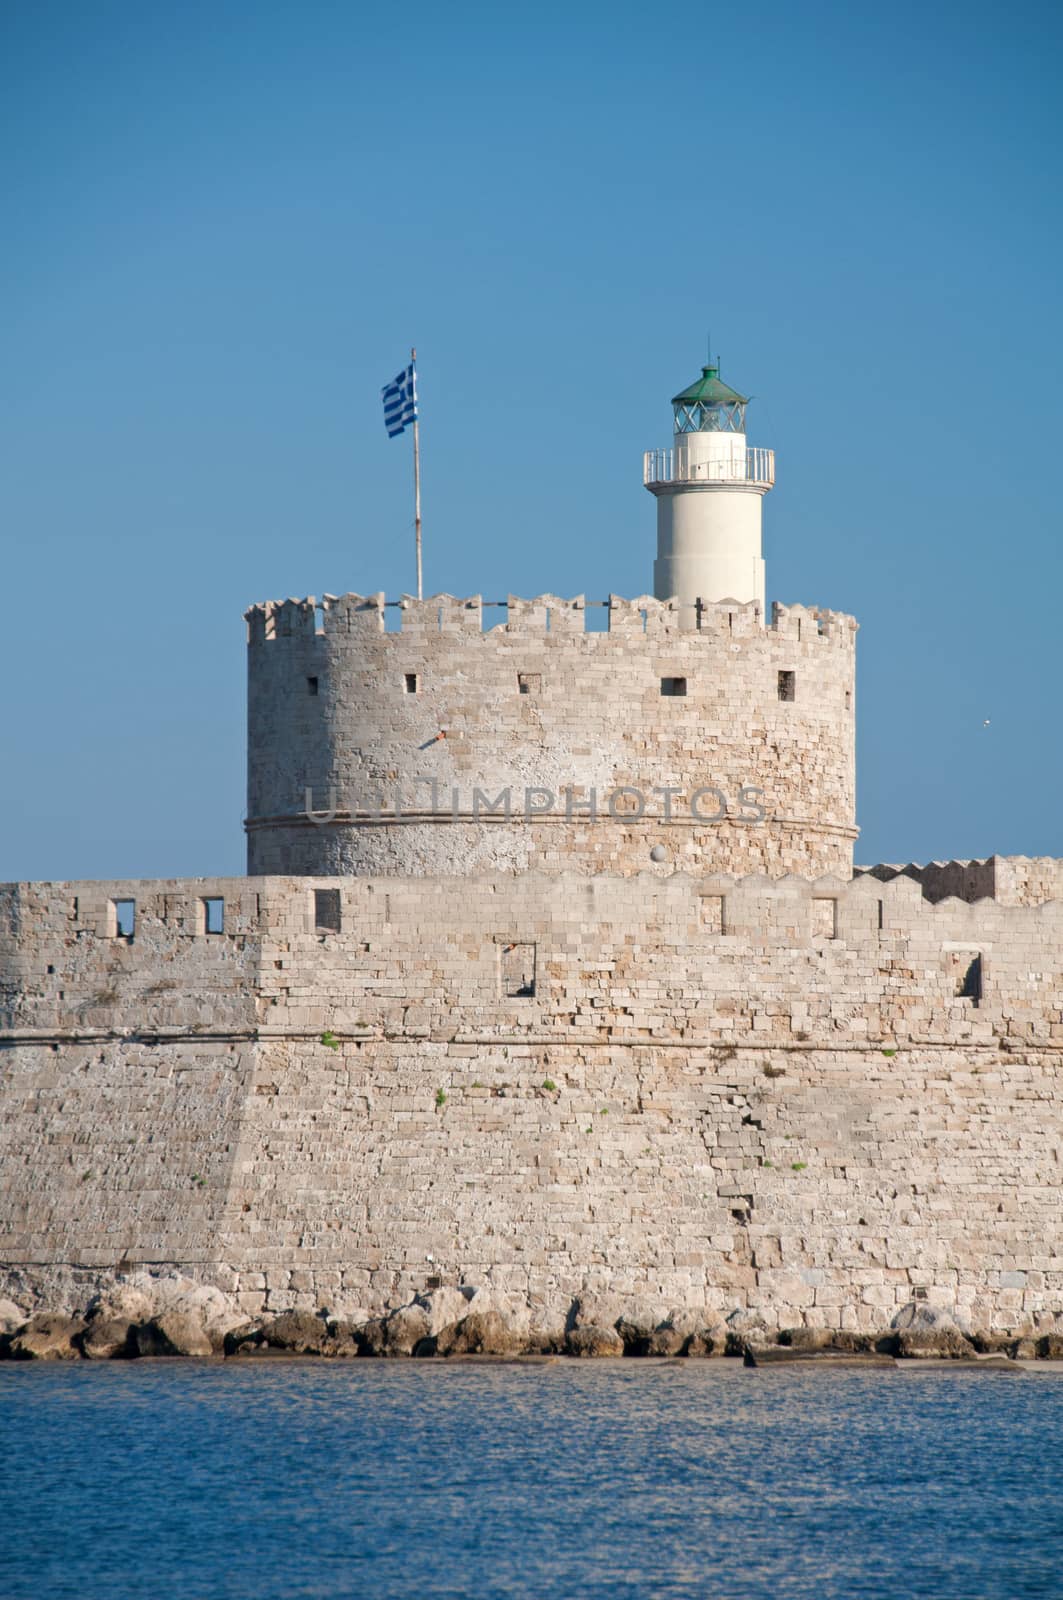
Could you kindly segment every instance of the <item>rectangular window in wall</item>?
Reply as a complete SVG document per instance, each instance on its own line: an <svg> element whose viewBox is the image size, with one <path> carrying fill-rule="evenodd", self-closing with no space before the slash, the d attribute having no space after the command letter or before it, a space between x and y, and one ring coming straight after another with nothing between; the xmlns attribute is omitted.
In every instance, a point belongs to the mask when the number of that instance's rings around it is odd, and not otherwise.
<svg viewBox="0 0 1063 1600"><path fill-rule="evenodd" d="M661 677L661 695L667 697L685 697L687 693L687 679L683 677Z"/></svg>
<svg viewBox="0 0 1063 1600"><path fill-rule="evenodd" d="M970 1000L976 1005L980 1005L983 995L983 958L981 953L970 950L954 950L949 952L947 957L949 970L956 998Z"/></svg>
<svg viewBox="0 0 1063 1600"><path fill-rule="evenodd" d="M541 695L541 673L518 673L518 690L521 695Z"/></svg>
<svg viewBox="0 0 1063 1600"><path fill-rule="evenodd" d="M419 681L417 673L406 673L404 676L404 692L408 694L417 694L419 691Z"/></svg>
<svg viewBox="0 0 1063 1600"><path fill-rule="evenodd" d="M534 998L536 991L536 945L532 943L515 943L499 944L500 978L501 993L503 997L518 998Z"/></svg>
<svg viewBox="0 0 1063 1600"><path fill-rule="evenodd" d="M813 920L812 933L815 938L833 939L837 937L837 900L830 897L814 897L813 902Z"/></svg>
<svg viewBox="0 0 1063 1600"><path fill-rule="evenodd" d="M339 889L316 889L314 893L314 915L316 932L341 932L341 898Z"/></svg>
<svg viewBox="0 0 1063 1600"><path fill-rule="evenodd" d="M121 938L132 939L135 932L136 904L133 899L116 899L111 902L112 920L112 936Z"/></svg>
<svg viewBox="0 0 1063 1600"><path fill-rule="evenodd" d="M206 935L221 935L224 931L224 899L220 897L205 897L202 902L203 912L203 930Z"/></svg>
<svg viewBox="0 0 1063 1600"><path fill-rule="evenodd" d="M789 702L794 702L796 698L796 670L779 670L778 675L778 697L780 701Z"/></svg>

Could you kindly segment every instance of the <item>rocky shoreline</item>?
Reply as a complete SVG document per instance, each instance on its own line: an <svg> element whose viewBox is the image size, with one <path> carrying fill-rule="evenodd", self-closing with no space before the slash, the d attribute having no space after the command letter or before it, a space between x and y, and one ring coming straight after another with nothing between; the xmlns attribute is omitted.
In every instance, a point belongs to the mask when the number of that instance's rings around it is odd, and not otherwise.
<svg viewBox="0 0 1063 1600"><path fill-rule="evenodd" d="M1063 1318L1055 1329L1022 1328L984 1333L961 1327L950 1312L911 1302L878 1334L805 1327L771 1329L758 1314L739 1309L719 1318L687 1310L662 1315L609 1294L586 1291L574 1299L562 1324L544 1326L527 1307L489 1289L445 1287L424 1294L386 1314L359 1319L331 1316L327 1309L291 1311L249 1319L221 1291L175 1274L136 1273L111 1283L94 1294L83 1309L27 1312L11 1300L0 1300L0 1360L106 1360L163 1357L258 1359L272 1356L338 1358L572 1357L741 1358L750 1366L816 1360L824 1363L934 1359L1006 1366L1022 1360L1063 1360Z"/></svg>

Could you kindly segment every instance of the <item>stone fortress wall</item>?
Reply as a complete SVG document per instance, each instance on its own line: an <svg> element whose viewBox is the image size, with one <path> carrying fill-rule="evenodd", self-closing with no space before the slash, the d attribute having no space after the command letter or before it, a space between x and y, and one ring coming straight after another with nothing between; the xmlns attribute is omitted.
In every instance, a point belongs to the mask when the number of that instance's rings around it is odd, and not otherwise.
<svg viewBox="0 0 1063 1600"><path fill-rule="evenodd" d="M245 1312L319 1306L372 1313L440 1282L490 1284L555 1317L588 1285L660 1305L760 1311L770 1324L875 1329L914 1297L992 1330L1052 1320L1063 1307L1061 1076L1063 1072L1063 902L1041 899L1044 869L1017 859L994 864L1027 903L927 899L912 875L807 878L675 873L665 866L635 875L533 872L448 878L336 877L5 885L0 903L0 1292L50 1300L138 1264L168 1265L234 1294ZM116 901L136 901L133 937L120 934ZM208 933L207 899L224 901L220 933Z"/></svg>
<svg viewBox="0 0 1063 1600"><path fill-rule="evenodd" d="M682 627L676 601L609 598L607 631L588 631L584 598L510 599L503 614L473 599L403 597L390 613L402 626L389 632L384 596L347 595L255 605L248 613L248 869L251 874L426 875L536 870L635 873L649 866L651 849L685 870L850 875L854 837L854 620L838 612L776 605L766 627L757 606L726 602L695 608L698 627ZM528 789L555 797L550 814L525 816ZM403 816L382 824L372 807L391 809L397 786ZM745 789L763 791L764 821L742 796ZM513 814L487 808L508 788ZM307 818L307 788L320 821ZM670 799L653 790L664 785L681 791ZM600 819L587 817L594 790ZM485 631L485 616L506 617ZM691 796L712 785L719 795Z"/></svg>

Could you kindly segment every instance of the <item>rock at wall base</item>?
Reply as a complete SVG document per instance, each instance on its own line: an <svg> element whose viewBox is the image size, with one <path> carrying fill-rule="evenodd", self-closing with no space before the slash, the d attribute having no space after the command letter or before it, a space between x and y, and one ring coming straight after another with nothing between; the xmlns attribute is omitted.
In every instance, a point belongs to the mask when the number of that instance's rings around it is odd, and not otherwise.
<svg viewBox="0 0 1063 1600"><path fill-rule="evenodd" d="M567 1354L583 1358L603 1358L622 1357L625 1352L624 1342L616 1329L590 1324L569 1329L566 1339Z"/></svg>
<svg viewBox="0 0 1063 1600"><path fill-rule="evenodd" d="M198 1317L184 1312L170 1311L165 1312L143 1324L133 1327L132 1344L138 1357L210 1357L215 1353L211 1341Z"/></svg>
<svg viewBox="0 0 1063 1600"><path fill-rule="evenodd" d="M63 1315L45 1312L32 1317L5 1340L7 1357L16 1360L75 1360L80 1358L80 1351L77 1344L86 1326L82 1320Z"/></svg>
<svg viewBox="0 0 1063 1600"><path fill-rule="evenodd" d="M414 1304L395 1311L385 1321L383 1354L389 1357L410 1357L426 1342L434 1339L429 1314L422 1305Z"/></svg>
<svg viewBox="0 0 1063 1600"><path fill-rule="evenodd" d="M972 1343L955 1327L910 1327L901 1329L896 1336L895 1356L900 1359L938 1358L972 1360L976 1358L976 1352Z"/></svg>
<svg viewBox="0 0 1063 1600"><path fill-rule="evenodd" d="M271 1356L305 1356L350 1358L359 1354L359 1342L353 1329L346 1323L311 1312L291 1311L265 1321L246 1325L229 1333L225 1341L225 1354L231 1357L260 1359Z"/></svg>
<svg viewBox="0 0 1063 1600"><path fill-rule="evenodd" d="M90 1316L86 1328L79 1341L81 1354L88 1360L108 1360L129 1358L137 1353L134 1336L134 1326L128 1319Z"/></svg>
<svg viewBox="0 0 1063 1600"><path fill-rule="evenodd" d="M0 1298L0 1337L14 1333L28 1321L28 1313L11 1300L6 1298Z"/></svg>
<svg viewBox="0 0 1063 1600"><path fill-rule="evenodd" d="M442 1331L437 1340L437 1353L444 1356L469 1355L515 1356L525 1352L526 1338L509 1325L498 1311L489 1310L480 1313L472 1312L459 1323Z"/></svg>

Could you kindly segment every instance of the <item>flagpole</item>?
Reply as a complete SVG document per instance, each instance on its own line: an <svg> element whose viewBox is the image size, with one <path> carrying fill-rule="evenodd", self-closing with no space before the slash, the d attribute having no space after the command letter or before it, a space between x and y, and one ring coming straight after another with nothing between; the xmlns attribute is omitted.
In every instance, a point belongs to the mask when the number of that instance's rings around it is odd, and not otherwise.
<svg viewBox="0 0 1063 1600"><path fill-rule="evenodd" d="M415 523L416 563L417 575L417 600L423 599L422 562L422 535L421 510L420 465L419 426L416 415L413 424ZM411 347L411 364L416 365L416 349Z"/></svg>

